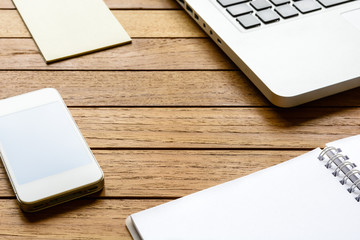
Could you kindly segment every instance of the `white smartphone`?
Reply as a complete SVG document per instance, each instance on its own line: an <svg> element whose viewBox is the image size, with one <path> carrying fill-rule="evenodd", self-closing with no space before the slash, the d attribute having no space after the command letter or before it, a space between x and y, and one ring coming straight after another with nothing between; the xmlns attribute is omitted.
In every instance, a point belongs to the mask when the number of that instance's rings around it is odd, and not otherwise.
<svg viewBox="0 0 360 240"><path fill-rule="evenodd" d="M99 191L104 187L104 176L101 169L57 90L46 88L0 101L0 156L13 188L20 206L24 211L33 212Z"/></svg>

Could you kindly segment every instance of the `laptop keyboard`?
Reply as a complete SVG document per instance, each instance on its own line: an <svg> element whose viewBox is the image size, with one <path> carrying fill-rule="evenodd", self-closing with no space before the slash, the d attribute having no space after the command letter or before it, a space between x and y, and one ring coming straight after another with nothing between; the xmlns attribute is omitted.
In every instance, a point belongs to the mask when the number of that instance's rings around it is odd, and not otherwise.
<svg viewBox="0 0 360 240"><path fill-rule="evenodd" d="M278 21L282 19L288 19L324 9L348 2L355 1L353 0L216 0L230 15L236 19L243 28L249 29L261 26L263 24L267 25Z"/></svg>

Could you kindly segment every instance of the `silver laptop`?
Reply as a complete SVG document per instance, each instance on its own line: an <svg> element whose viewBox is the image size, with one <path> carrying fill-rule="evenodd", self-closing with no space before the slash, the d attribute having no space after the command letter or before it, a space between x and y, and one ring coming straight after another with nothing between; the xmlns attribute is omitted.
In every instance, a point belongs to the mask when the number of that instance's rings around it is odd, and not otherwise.
<svg viewBox="0 0 360 240"><path fill-rule="evenodd" d="M360 86L360 0L216 0L177 0L185 10L248 77L273 104L282 107L290 107Z"/></svg>

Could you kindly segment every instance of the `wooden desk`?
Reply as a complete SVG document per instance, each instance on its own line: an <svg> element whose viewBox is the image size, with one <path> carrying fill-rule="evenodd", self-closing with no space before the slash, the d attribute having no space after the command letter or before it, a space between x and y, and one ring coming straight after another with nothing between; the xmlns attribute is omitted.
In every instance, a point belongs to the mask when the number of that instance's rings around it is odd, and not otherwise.
<svg viewBox="0 0 360 240"><path fill-rule="evenodd" d="M110 0L106 1L133 39L132 44L48 65L44 61L10 0L0 0L0 99L45 87L56 87L64 98L81 130L103 169L106 177L105 189L101 194L79 199L35 214L25 214L18 207L3 167L0 167L0 239L33 239L37 237L44 239L131 239L124 221L128 215L214 185L246 175L289 159L330 141L360 133L360 88L292 109L280 109L271 105L236 67L172 0Z"/></svg>

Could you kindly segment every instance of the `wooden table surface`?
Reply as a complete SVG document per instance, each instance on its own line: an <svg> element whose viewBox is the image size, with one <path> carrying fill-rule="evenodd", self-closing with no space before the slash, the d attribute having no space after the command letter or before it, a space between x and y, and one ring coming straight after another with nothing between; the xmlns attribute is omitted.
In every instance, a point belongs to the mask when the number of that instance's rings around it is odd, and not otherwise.
<svg viewBox="0 0 360 240"><path fill-rule="evenodd" d="M125 218L131 214L217 184L234 179L287 160L333 140L360 133L360 88L356 89L291 109L281 109L270 104L244 75L179 7L174 0L109 0L105 1L133 39L132 44L52 64L47 66L10 0L0 0L0 99L46 87L56 88L60 92L94 153L105 174L105 189L100 193L64 204L34 214L25 214L18 207L3 167L0 165L0 239L100 239L131 239L125 225Z"/></svg>

